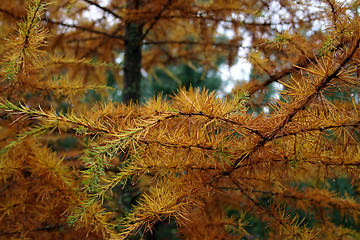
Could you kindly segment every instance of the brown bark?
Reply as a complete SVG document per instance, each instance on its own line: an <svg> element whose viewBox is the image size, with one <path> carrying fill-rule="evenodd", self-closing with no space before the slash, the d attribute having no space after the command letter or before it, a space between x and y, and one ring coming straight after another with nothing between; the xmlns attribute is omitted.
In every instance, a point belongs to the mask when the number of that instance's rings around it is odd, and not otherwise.
<svg viewBox="0 0 360 240"><path fill-rule="evenodd" d="M125 33L125 49L124 68L123 91L123 101L126 105L131 102L138 102L140 98L140 84L141 78L142 44L142 26L141 24L129 22L126 26ZM139 1L135 0L128 0L128 9L134 9L139 8Z"/></svg>

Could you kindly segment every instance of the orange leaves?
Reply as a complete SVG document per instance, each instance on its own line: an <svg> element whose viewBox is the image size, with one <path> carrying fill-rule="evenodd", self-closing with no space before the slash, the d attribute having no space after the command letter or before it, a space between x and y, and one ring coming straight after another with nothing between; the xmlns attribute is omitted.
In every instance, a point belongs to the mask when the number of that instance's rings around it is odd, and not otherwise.
<svg viewBox="0 0 360 240"><path fill-rule="evenodd" d="M143 226L145 231L151 231L154 224L159 221L164 221L172 219L176 220L177 224L183 224L187 219L191 208L199 205L190 191L190 189L183 188L177 183L164 182L162 187L161 185L151 188L150 193L144 193L140 199L137 206L135 206L132 212L127 217L122 220L122 224L124 228L121 235L125 237L129 237L136 232Z"/></svg>
<svg viewBox="0 0 360 240"><path fill-rule="evenodd" d="M56 155L56 154L34 142L35 139L23 141L21 146L16 146L7 153L0 156L0 178L2 182L2 193L0 199L0 219L2 223L0 227L0 232L8 234L12 236L18 236L34 238L34 234L44 226L61 226L66 229L66 219L64 215L67 209L77 206L85 199L84 195L79 193L76 189L78 183L72 178L74 173L69 169L65 168L62 162ZM80 236L85 236L86 234L81 234L82 230L90 232L99 230L88 226L93 224L81 226ZM65 234L71 235L71 231Z"/></svg>
<svg viewBox="0 0 360 240"><path fill-rule="evenodd" d="M359 208L354 201L346 200L342 206L341 201L327 191L315 189L305 193L292 192L288 182L299 181L316 181L320 170L331 176L333 168L354 171L356 164L350 159L359 152L353 149L356 144L357 134L351 132L350 128L358 128L358 111L353 111L351 105L342 104L340 109L337 103L332 101L322 104L320 98L314 97L322 94L326 97L326 79L333 73L314 79L327 67L325 61L315 70L310 70L314 77L309 79L305 73L302 82L294 78L294 84L288 85L287 96L288 100L279 100L274 104L278 107L274 113L255 116L246 113L245 97L240 94L232 99L221 100L215 93L201 92L194 89L182 90L170 101L166 101L160 96L150 100L143 106L128 106L111 103L95 107L83 114L59 114L20 107L5 101L1 107L11 112L21 112L30 118L41 118L44 126L60 126L62 121L67 124L63 131L73 131L82 136L96 136L90 138L83 158L88 169L84 172L84 185L90 197L87 201L78 199L70 219L77 228L92 224L94 231L110 234L112 228L109 214L102 212L101 203L105 203L109 193L118 185L124 185L128 180L145 190L138 204L122 221L122 237L132 235L142 228L149 230L157 222L171 218L183 226L194 221L191 217L193 207L201 207L198 199L207 199L213 195L222 194L230 189L237 194L228 194L237 201L248 203L252 202L252 210L264 211L268 215L266 219L274 224L284 221L281 233L284 237L294 233L310 238L314 235L310 230L301 226L301 221L291 221L281 209L277 207L268 209L256 199L267 193L282 199L296 199L300 208L318 204L324 207L334 207ZM56 161L38 162L43 165L34 167L36 173L46 179L64 175ZM112 177L105 171L120 153L127 154L128 158L122 158L121 167ZM214 223L207 222L208 226L214 226L214 233L236 220L221 217L213 219ZM32 159L44 159L47 152L38 150ZM336 142L339 138L338 131L348 136L345 142ZM39 195L39 199L45 199L53 193L46 190ZM220 199L220 203L234 204L227 199ZM331 84L336 81L334 76L327 84ZM224 211L223 206L219 205L217 211ZM226 237L227 231L218 231ZM203 228L205 223L200 223L199 227ZM328 138L332 135L336 140Z"/></svg>
<svg viewBox="0 0 360 240"><path fill-rule="evenodd" d="M296 208L306 211L308 208L312 207L317 209L321 211L320 214L323 214L330 209L335 209L339 211L343 215L349 215L356 220L357 220L360 209L360 204L354 199L346 194L345 196L341 197L337 194L326 189L308 188L302 191L293 189L288 189L282 192L271 192L269 193L278 197L285 200L288 204L297 206Z"/></svg>
<svg viewBox="0 0 360 240"><path fill-rule="evenodd" d="M241 1L137 1L143 5L128 10L124 1L111 1L106 6L103 2L89 0L64 10L60 2L44 16L40 15L43 6L42 1L34 1L30 8L27 20L19 26L18 33L8 45L6 60L9 64L4 73L10 98L0 103L3 139L0 160L0 181L5 187L1 188L0 217L11 236L28 235L20 229L29 231L53 224L65 224L65 214L76 231L85 231L83 237L112 238L136 237L135 233L150 230L156 223L174 219L186 237L193 239L238 239L248 234L245 216L235 215L246 210L248 214L260 216L272 228L268 236L279 239L293 238L312 239L315 234L302 220L287 213L285 205L311 212L313 207L337 209L352 216L358 222L359 204L354 198L346 196L341 198L325 187L326 179L348 173L357 182L360 167L359 128L359 80L359 45L358 20L352 11L333 1L327 1L331 8L327 41L324 33L316 33L311 22L315 15L302 15L310 21L299 19L291 2ZM182 89L172 98L155 97L142 105L123 105L110 102L81 108L69 97L69 108L79 108L83 111L62 113L54 104L65 103L58 99L40 102L33 91L40 91L48 95L76 97L99 82L106 81L105 67L121 69L125 22L143 26L143 37L139 44L144 55L142 68L149 72L156 66L166 67L170 63L197 61L205 65L202 70L213 66L220 56L228 55L230 64L248 34L250 43L243 48L250 49L249 57L253 63L252 79L248 86L252 100L258 97L259 110L265 110L263 94L275 95L267 86L278 81L284 89L268 111L250 113L252 104L248 106L246 90L222 100L215 92L192 88L188 90ZM80 171L73 171L64 167L67 163L58 158L59 153L39 146L65 133L84 143L65 158L74 157ZM132 209L120 209L119 192L133 187L138 189L129 202L139 201ZM78 18L87 11L89 5L103 12L103 16L97 20ZM231 30L234 35L225 39L218 39L219 26ZM47 32L39 25L42 18L56 37L47 39ZM56 54L45 55L45 39L49 41ZM18 106L17 97L26 97L25 104ZM317 221L314 225L317 231L325 221ZM12 124L11 133L5 131L7 122ZM310 187L299 190L293 186L302 184ZM272 11L275 7L287 13L283 15ZM115 58L119 65L104 63ZM301 0L294 5L308 7ZM173 80L178 81L174 74L167 72ZM111 14L115 23L106 19ZM285 22L287 14L294 17ZM350 17L343 16L347 10ZM16 131L21 132L15 140Z"/></svg>
<svg viewBox="0 0 360 240"><path fill-rule="evenodd" d="M49 31L42 25L43 15L49 4L44 0L34 0L28 5L27 18L19 23L15 34L11 35L6 41L5 54L1 62L3 66L2 81L5 83L1 90L6 96L13 97L18 91L22 91L24 88L29 90L42 92L45 95L53 92L57 98L64 96L71 98L82 96L83 93L90 89L105 88L104 86L90 85L85 85L84 77L76 76L75 78L64 73L57 76L52 76L48 73L53 73L54 71L59 72L57 68L60 62L64 66L65 64L72 63L94 65L101 66L114 67L114 64L108 65L101 62L83 58L79 59L67 57L52 57L45 49L47 46L47 41L50 36Z"/></svg>
<svg viewBox="0 0 360 240"><path fill-rule="evenodd" d="M190 88L189 92L184 90L185 89L180 90L178 94L174 97L173 102L173 107L177 110L185 113L198 112L204 112L204 114L211 114L208 116L217 116L216 112L221 112L223 107L221 107L222 103L221 99L217 98L215 92L210 93L206 90L204 90L199 94L197 89ZM215 109L215 103L218 106Z"/></svg>
<svg viewBox="0 0 360 240"><path fill-rule="evenodd" d="M40 25L41 14L42 14L46 5L47 5L44 0L36 0L28 7L28 15L26 20L18 24L17 34L10 37L7 42L8 43L6 56L2 63L6 63L4 80L12 82L12 88L15 84L19 74L24 77L20 79L20 83L26 83L26 78L43 68L43 64L42 64L45 53L41 48L45 45L45 40L49 35L47 30Z"/></svg>
<svg viewBox="0 0 360 240"><path fill-rule="evenodd" d="M91 232L96 236L101 239L115 239L116 234L113 230L111 224L109 224L109 218L111 217L111 213L105 212L101 204L97 202L85 199L84 203L80 201L76 203L77 205L70 206L64 214L68 215L68 220L74 229L78 231L85 229L87 230L86 239Z"/></svg>

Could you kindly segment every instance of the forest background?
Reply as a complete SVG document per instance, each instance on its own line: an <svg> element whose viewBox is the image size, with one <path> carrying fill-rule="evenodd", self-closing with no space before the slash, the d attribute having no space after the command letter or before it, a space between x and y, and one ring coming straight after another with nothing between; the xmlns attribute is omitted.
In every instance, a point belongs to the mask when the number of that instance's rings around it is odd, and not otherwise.
<svg viewBox="0 0 360 240"><path fill-rule="evenodd" d="M0 239L310 239L359 239L359 123L359 5L359 1L294 1L156 0L116 0L106 1L84 0L55 1L35 0L30 1L4 0L0 8L1 99L0 204ZM240 55L252 64L249 81L238 81L231 91L225 94L219 90L222 82L219 66L236 64ZM94 8L101 14L89 16L89 10Z"/></svg>

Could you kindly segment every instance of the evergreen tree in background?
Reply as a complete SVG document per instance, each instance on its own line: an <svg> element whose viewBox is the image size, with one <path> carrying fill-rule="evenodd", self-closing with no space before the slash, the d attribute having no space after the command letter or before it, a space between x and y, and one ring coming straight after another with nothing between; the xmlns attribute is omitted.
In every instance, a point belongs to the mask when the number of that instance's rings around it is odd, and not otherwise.
<svg viewBox="0 0 360 240"><path fill-rule="evenodd" d="M84 0L56 1L34 0L25 5L23 1L5 0L0 7L1 66L0 141L0 238L7 239L163 239L168 236L184 239L359 239L358 220L360 205L358 196L360 155L359 150L359 95L360 23L358 15L359 4L356 0L345 3L332 0L320 1L234 1L118 0L106 1ZM227 64L233 64L240 48L247 51L247 58L252 64L252 79L236 86L225 100L206 89L217 86L219 60L225 56ZM148 76L146 90L168 85L170 90L184 84L175 94L149 98L140 105L141 78ZM268 99L276 82L283 90L277 99ZM93 7L101 12L100 16L86 16ZM124 103L113 102L109 99L120 97ZM221 36L225 29L227 37Z"/></svg>
<svg viewBox="0 0 360 240"><path fill-rule="evenodd" d="M180 87L184 87L188 89L191 87L202 89L207 89L213 91L220 89L222 83L221 76L215 70L211 70L206 72L201 67L192 65L193 66L189 66L185 64L182 64L177 66L171 65L164 69L156 69L152 75L144 81L144 90L143 97L152 97L161 94L168 96L174 95Z"/></svg>

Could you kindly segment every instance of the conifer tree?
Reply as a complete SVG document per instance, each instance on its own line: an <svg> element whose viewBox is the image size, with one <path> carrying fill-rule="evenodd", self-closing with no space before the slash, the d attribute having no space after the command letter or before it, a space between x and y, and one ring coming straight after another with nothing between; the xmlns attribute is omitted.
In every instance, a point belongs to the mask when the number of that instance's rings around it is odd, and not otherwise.
<svg viewBox="0 0 360 240"><path fill-rule="evenodd" d="M359 183L359 75L360 39L357 1L345 3L329 0L319 2L297 1L161 1L102 1L86 0L58 1L32 0L26 7L22 1L6 1L0 6L2 46L1 88L0 215L0 237L4 239L52 239L56 238L107 239L143 238L159 222L175 221L179 237L186 239L232 239L251 238L251 218L257 219L269 230L262 236L268 239L359 239L360 232L355 228L332 219L333 210L357 224L360 207L358 196L331 191L331 181L343 177L350 179L356 194ZM219 56L227 54L229 65L233 63L238 49L246 46L255 73L262 77L237 86L226 99L221 99L213 92L192 88L179 90L170 100L158 95L141 105L132 102L141 69L149 73L160 66L196 61L210 69ZM107 95L106 72L117 73L123 69L123 87L124 104L110 102L89 104L81 98L89 89ZM265 103L272 110L253 114L248 103L262 95L274 81L284 86L280 96ZM114 190L127 185L135 187L140 195L130 210L121 208ZM68 136L74 136L79 143L68 149L54 147L54 141L63 141ZM234 37L222 42L219 37L220 26L231 29ZM102 17L85 18L89 7L102 11ZM242 45L244 36L251 37L251 45ZM114 64L124 52L124 64ZM134 81L129 88L125 81Z"/></svg>

